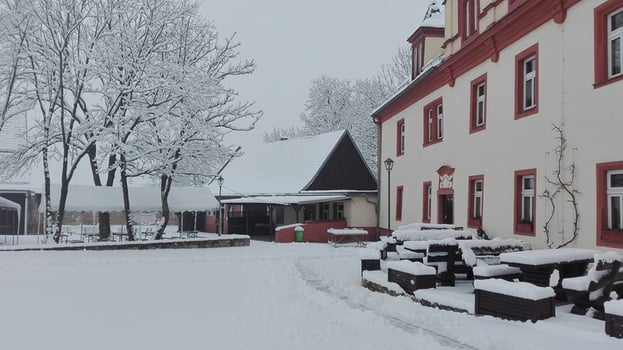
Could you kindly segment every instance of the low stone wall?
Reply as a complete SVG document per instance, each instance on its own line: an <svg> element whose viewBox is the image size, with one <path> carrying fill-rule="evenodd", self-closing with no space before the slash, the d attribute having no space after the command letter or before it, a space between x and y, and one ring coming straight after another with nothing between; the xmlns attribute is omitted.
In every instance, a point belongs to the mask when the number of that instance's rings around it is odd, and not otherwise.
<svg viewBox="0 0 623 350"><path fill-rule="evenodd" d="M37 246L2 248L0 252L5 251L69 251L92 250L102 251L105 250L135 250L158 249L181 249L204 248L237 247L250 245L250 240L248 236L242 236L238 235L235 237L226 237L218 239L206 239L202 238L192 239L168 239L153 241L115 242L90 243L86 244L69 244L55 245Z"/></svg>

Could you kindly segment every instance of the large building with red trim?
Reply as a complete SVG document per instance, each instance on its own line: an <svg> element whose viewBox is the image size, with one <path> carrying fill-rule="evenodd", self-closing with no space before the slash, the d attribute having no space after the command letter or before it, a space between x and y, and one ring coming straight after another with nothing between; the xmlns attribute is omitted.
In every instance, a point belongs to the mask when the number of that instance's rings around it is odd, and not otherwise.
<svg viewBox="0 0 623 350"><path fill-rule="evenodd" d="M410 222L450 223L475 229L481 228L491 237L526 239L535 248L566 246L611 249L623 249L623 74L623 0L438 0L432 2L424 22L408 39L413 49L412 79L372 113L379 133L379 164L390 157L395 162L390 173L379 166L380 202L380 227L391 230Z"/></svg>

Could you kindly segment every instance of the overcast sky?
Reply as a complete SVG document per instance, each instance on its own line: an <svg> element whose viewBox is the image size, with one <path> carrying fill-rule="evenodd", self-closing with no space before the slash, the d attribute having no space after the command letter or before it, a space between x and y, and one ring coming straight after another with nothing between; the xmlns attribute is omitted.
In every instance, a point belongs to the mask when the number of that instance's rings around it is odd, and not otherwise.
<svg viewBox="0 0 623 350"><path fill-rule="evenodd" d="M246 147L261 141L263 133L275 127L300 126L300 115L303 111L311 81L323 74L338 78L354 79L372 77L384 63L388 63L400 45L407 45L406 40L421 23L429 0L317 0L313 1L277 0L203 0L202 11L207 19L213 21L222 35L227 36L235 33L241 45L241 57L255 60L257 68L253 74L239 79L234 84L244 99L256 101L257 108L263 111L264 115L254 131L236 136L231 142Z"/></svg>

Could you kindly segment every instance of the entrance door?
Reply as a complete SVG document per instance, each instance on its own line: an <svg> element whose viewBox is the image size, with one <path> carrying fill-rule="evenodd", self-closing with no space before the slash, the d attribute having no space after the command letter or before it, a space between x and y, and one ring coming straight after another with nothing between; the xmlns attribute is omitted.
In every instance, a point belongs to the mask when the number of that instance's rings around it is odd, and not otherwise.
<svg viewBox="0 0 623 350"><path fill-rule="evenodd" d="M440 216L441 222L439 223L446 224L454 224L453 215L453 194L448 194L446 195L440 195Z"/></svg>

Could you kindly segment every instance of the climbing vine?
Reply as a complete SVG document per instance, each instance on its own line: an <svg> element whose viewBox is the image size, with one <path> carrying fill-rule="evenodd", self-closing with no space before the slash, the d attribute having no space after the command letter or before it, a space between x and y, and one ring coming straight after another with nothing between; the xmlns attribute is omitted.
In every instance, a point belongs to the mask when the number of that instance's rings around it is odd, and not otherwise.
<svg viewBox="0 0 623 350"><path fill-rule="evenodd" d="M569 238L558 245L556 248L565 247L577 239L579 231L579 218L580 216L578 206L577 196L580 192L575 189L575 162L571 161L569 165L565 166L565 156L567 148L567 141L564 132L564 124L559 125L553 125L553 130L556 134L557 145L554 149L555 167L552 172L552 176L546 176L545 179L547 183L553 186L552 190L545 189L541 196L549 201L552 209L543 227L546 237L546 244L551 248L556 244L551 236L551 224L558 209L555 200L560 194L565 194L570 198L566 201L572 205L573 215L573 229Z"/></svg>

